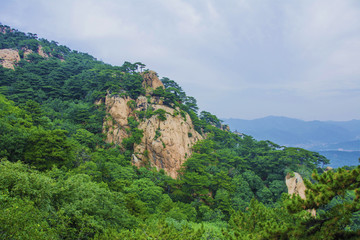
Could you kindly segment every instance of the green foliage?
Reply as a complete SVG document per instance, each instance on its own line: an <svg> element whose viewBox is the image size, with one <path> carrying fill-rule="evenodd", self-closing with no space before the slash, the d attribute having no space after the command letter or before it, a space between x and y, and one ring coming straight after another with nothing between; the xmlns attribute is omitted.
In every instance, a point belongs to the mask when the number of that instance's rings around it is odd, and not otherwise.
<svg viewBox="0 0 360 240"><path fill-rule="evenodd" d="M32 126L31 118L27 115L25 111L15 106L14 107L14 103L6 99L4 96L0 95L0 128L1 132L0 137L0 158L6 157L9 161L15 161L19 160L23 158L24 151L28 141L29 135L29 130Z"/></svg>
<svg viewBox="0 0 360 240"><path fill-rule="evenodd" d="M45 220L47 216L35 207L33 202L29 200L24 200L17 198L12 198L6 193L0 192L0 239L5 239L57 239L57 236L53 229L50 228L49 223Z"/></svg>
<svg viewBox="0 0 360 240"><path fill-rule="evenodd" d="M83 145L89 148L94 149L96 146L97 140L95 134L94 134L90 132L85 129L78 129L74 135L73 136L74 139Z"/></svg>
<svg viewBox="0 0 360 240"><path fill-rule="evenodd" d="M107 226L112 227L125 227L129 228L133 223L134 219L128 214L125 205L123 194L109 191L105 184L98 184L91 181L89 176L80 174L69 177L69 178L59 182L57 191L54 196L58 199L56 207L67 215L74 219L74 223L78 225L77 230L84 224L96 229L96 228L100 229Z"/></svg>
<svg viewBox="0 0 360 240"><path fill-rule="evenodd" d="M38 103L32 100L28 100L22 107L29 115L31 117L33 125L36 126L40 126L40 125L44 126L48 124L49 120L47 117L46 118L44 112L41 108L41 105Z"/></svg>
<svg viewBox="0 0 360 240"><path fill-rule="evenodd" d="M125 188L125 193L129 194L133 194L137 197L135 198L138 199L144 203L145 211L146 212L150 213L154 213L158 205L161 203L162 199L162 189L154 184L153 182L145 178L143 178L133 182L130 186Z"/></svg>
<svg viewBox="0 0 360 240"><path fill-rule="evenodd" d="M186 120L186 113L184 111L180 111L180 114L183 118L185 122Z"/></svg>
<svg viewBox="0 0 360 240"><path fill-rule="evenodd" d="M300 236L316 238L337 239L347 239L359 237L360 233L360 228L354 226L350 227L354 220L353 214L360 211L359 197L360 179L360 166L350 171L340 168L335 172L331 170L320 175L315 170L311 177L316 181L313 183L305 179L303 179L307 188L306 193L306 201L297 196L288 199L286 203L287 209L292 213L302 212L305 209L311 210L316 208L317 214L316 218L309 216L303 220L297 231Z"/></svg>
<svg viewBox="0 0 360 240"><path fill-rule="evenodd" d="M128 118L127 121L128 119L128 124L131 129L134 129L138 127L139 123L140 122L137 122L135 118L131 116L131 117Z"/></svg>
<svg viewBox="0 0 360 240"><path fill-rule="evenodd" d="M234 231L235 239L277 239L289 239L290 236L288 234L289 230L294 226L296 222L296 218L288 214L284 209L278 208L268 208L262 204L257 201L253 199L250 203L248 210L244 212L237 212L232 215L229 223L231 227Z"/></svg>
<svg viewBox="0 0 360 240"><path fill-rule="evenodd" d="M59 166L69 165L74 158L74 152L73 145L69 139L67 139L66 134L68 132L59 129L53 130L33 129L30 131L30 135L28 139L28 144L24 152L24 161L37 167L37 168L42 170L49 169L54 165Z"/></svg>
<svg viewBox="0 0 360 240"><path fill-rule="evenodd" d="M26 54L25 60L26 60L32 63L36 63L36 64L42 61L43 59L44 61L43 57L36 53L31 53L27 55Z"/></svg>
<svg viewBox="0 0 360 240"><path fill-rule="evenodd" d="M145 91L142 86L142 82L143 80L140 74L125 74L122 80L122 84L124 88L127 92L131 98L135 99L140 95L144 94L145 92Z"/></svg>
<svg viewBox="0 0 360 240"><path fill-rule="evenodd" d="M0 67L0 94L0 117L0 185L0 239L302 239L329 239L358 237L360 227L358 199L359 169L346 170L320 175L314 173L314 182L305 181L310 189L307 200L302 200L297 197L281 197L286 190L284 178L287 173L296 171L309 178L312 170L328 163L327 159L317 153L298 148L281 147L269 141L257 141L250 136L239 136L223 129L221 122L216 116L203 110L198 117L196 99L188 96L176 82L167 78L162 79L165 89L161 87L148 94L142 86L143 79L140 73L146 65L139 62L133 64L126 61L122 66L112 66L98 61L90 55L72 50L55 42L37 38L36 34L26 34L1 24L0 47L18 49L22 58L13 70ZM152 97L173 108L175 117L180 114L185 121L189 115L196 131L207 138L194 144L191 154L180 170L178 179L172 179L162 170L158 171L148 163L146 168L137 168L131 165L131 155L143 154L147 160L154 154L146 150L142 153L134 153L134 146L142 142L143 134L138 122L155 115L161 121L167 120L167 112L163 109L154 110L151 104ZM128 107L136 113L136 117L130 116L126 128L129 138L122 138L122 146L104 142L103 123L106 114L104 102L106 96L130 97ZM148 107L137 111L136 98L147 93ZM316 208L318 217L313 219L309 213L302 210ZM37 54L40 44L49 57L44 58ZM30 49L34 52L23 57L25 49ZM157 128L154 139L160 138L161 132ZM189 131L188 138L194 137Z"/></svg>
<svg viewBox="0 0 360 240"><path fill-rule="evenodd" d="M180 240L185 238L188 239L207 239L202 237L206 231L203 228L196 226L191 225L186 222L180 222L174 221L170 219L166 220L162 218L163 219L157 220L151 220L147 221L138 228L133 230L124 230L119 234L109 235L97 239L160 239L169 239Z"/></svg>
<svg viewBox="0 0 360 240"><path fill-rule="evenodd" d="M128 228L136 224L135 220L127 211L123 194L114 192L107 189L106 184L99 184L91 181L89 176L81 174L74 175L66 177L62 174L60 176L56 176L60 173L56 170L50 174L58 177L52 178L43 174L30 169L25 165L18 163L13 164L4 160L0 166L0 178L1 188L0 209L3 213L0 218L2 230L0 234L7 234L4 236L12 236L16 239L20 239L23 234L25 234L24 230L29 229L28 233L30 237L25 239L31 239L39 237L41 239L57 238L74 239L72 238L87 239L95 235L95 233L102 232L107 228Z"/></svg>
<svg viewBox="0 0 360 240"><path fill-rule="evenodd" d="M134 147L134 144L140 144L143 136L143 130L138 129L137 127L139 124L134 117L129 117L128 120L128 124L130 128L130 133L131 133L130 137L126 138L123 139L122 144L127 150L132 151Z"/></svg>
<svg viewBox="0 0 360 240"><path fill-rule="evenodd" d="M159 115L157 116L160 121L165 121L167 119L165 114L168 113L163 109L158 109L152 113L155 115Z"/></svg>
<svg viewBox="0 0 360 240"><path fill-rule="evenodd" d="M160 129L156 129L155 133L154 140L157 140L161 135Z"/></svg>
<svg viewBox="0 0 360 240"><path fill-rule="evenodd" d="M147 108L145 114L145 116L147 119L152 118L150 117L154 115L154 111L152 110L154 110L151 106Z"/></svg>
<svg viewBox="0 0 360 240"><path fill-rule="evenodd" d="M39 43L39 41L35 39L25 39L27 40L23 40L19 42L18 47L23 48L29 49L35 52L37 52Z"/></svg>
<svg viewBox="0 0 360 240"><path fill-rule="evenodd" d="M136 108L136 102L133 100L129 100L127 103L127 107L128 105L130 109L133 110Z"/></svg>
<svg viewBox="0 0 360 240"><path fill-rule="evenodd" d="M219 127L221 126L221 122L223 122L216 117L216 116L211 114L211 113L204 111L203 110L200 114L200 119L205 121L207 123L214 126Z"/></svg>

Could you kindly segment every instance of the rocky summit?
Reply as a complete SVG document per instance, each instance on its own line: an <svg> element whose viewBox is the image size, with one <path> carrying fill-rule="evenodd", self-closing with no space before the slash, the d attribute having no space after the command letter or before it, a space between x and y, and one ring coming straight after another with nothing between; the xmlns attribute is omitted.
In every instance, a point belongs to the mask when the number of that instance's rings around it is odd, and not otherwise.
<svg viewBox="0 0 360 240"><path fill-rule="evenodd" d="M144 79L143 84L147 89L147 95L138 97L136 100L126 96L112 95L107 95L105 99L105 104L108 115L108 120L104 122L104 132L107 137L106 141L110 143L121 144L124 139L129 137L130 128L128 118L132 117L141 123L137 127L144 133L140 143L135 144L131 162L136 166L142 166L149 165L163 170L174 179L178 177L178 172L185 160L191 156L192 150L192 146L199 140L204 139L194 128L192 121L188 113L180 114L181 109L173 108L164 105L161 99L151 95L153 88L164 87L155 72L151 71L143 74ZM164 112L164 119L160 119L157 114L145 119L139 119L138 112L147 112L150 108L153 113L160 109Z"/></svg>

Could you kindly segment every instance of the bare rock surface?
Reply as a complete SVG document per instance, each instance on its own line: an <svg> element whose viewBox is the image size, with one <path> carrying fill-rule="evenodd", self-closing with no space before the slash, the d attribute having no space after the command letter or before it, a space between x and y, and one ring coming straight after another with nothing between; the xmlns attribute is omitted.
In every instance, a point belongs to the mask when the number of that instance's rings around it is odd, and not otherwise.
<svg viewBox="0 0 360 240"><path fill-rule="evenodd" d="M286 177L286 184L288 189L288 193L292 195L294 194L299 195L302 199L306 199L305 193L306 187L302 178L300 174L295 172L294 171L294 176L292 176L288 173Z"/></svg>
<svg viewBox="0 0 360 240"><path fill-rule="evenodd" d="M5 68L6 68L14 69L15 64L20 61L20 58L19 51L15 49L0 49L0 64ZM45 58L48 58L49 56L43 50L41 45L40 44L37 53L41 56ZM29 49L23 49L24 53L23 52L24 56L25 57L30 54L34 52L33 51Z"/></svg>
<svg viewBox="0 0 360 240"><path fill-rule="evenodd" d="M156 72L152 71L147 71L141 74L143 75L144 80L142 84L143 87L145 88L149 87L153 89L157 89L155 88L160 87L164 88L164 86L162 82L159 79Z"/></svg>
<svg viewBox="0 0 360 240"><path fill-rule="evenodd" d="M161 99L154 97L146 96L141 96L134 100L128 97L123 97L115 95L111 96L107 95L104 102L108 116L104 124L104 132L107 137L106 141L120 145L124 138L130 137L130 127L128 121L128 117L134 117L139 123L138 128L143 131L142 141L134 146L134 153L132 157L132 163L136 166L152 166L158 169L164 169L167 174L173 178L177 178L180 167L192 153L191 148L195 143L203 138L199 133L195 131L190 116L186 113L180 115L180 109L176 109L163 105ZM143 86L154 88L163 86L155 72L150 71L144 77ZM139 119L138 112L144 112L150 107L154 112L159 109L164 109L166 120L160 120L156 113L149 118L144 118Z"/></svg>
<svg viewBox="0 0 360 240"><path fill-rule="evenodd" d="M0 49L0 62L3 67L6 68L14 69L14 65L20 60L20 57L18 51L13 49Z"/></svg>
<svg viewBox="0 0 360 240"><path fill-rule="evenodd" d="M137 157L142 160L149 161L151 165L159 169L164 169L172 178L176 178L178 174L177 172L181 167L181 166L192 153L191 148L197 141L203 139L201 135L194 130L192 122L189 116L186 113L186 121L180 114L175 116L174 115L174 109L160 105L154 105L155 109L163 109L167 112L165 121L162 121L155 115L145 121L140 123L139 128L143 130L144 134L141 143L135 146L134 152ZM134 165L141 166L140 162Z"/></svg>
<svg viewBox="0 0 360 240"><path fill-rule="evenodd" d="M294 171L294 176L291 176L290 173L287 174L285 178L286 183L288 190L288 194L293 195L299 195L302 199L306 199L306 197L305 193L306 187L304 183L303 179L299 173L295 172ZM316 218L316 210L314 209L310 210L308 210L314 218L315 216Z"/></svg>

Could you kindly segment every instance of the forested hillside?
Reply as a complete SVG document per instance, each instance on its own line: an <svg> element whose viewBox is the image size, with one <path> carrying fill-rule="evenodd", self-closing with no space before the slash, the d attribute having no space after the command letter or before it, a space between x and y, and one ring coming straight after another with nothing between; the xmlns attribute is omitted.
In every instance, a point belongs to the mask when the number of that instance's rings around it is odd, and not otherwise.
<svg viewBox="0 0 360 240"><path fill-rule="evenodd" d="M269 141L257 141L250 136L240 136L228 130L215 115L205 111L199 113L195 98L188 96L175 81L168 78L161 79L164 86L155 89L144 87L144 73L150 72L144 64L126 62L121 66L113 66L102 62L87 54L78 52L54 42L1 25L0 30L0 53L12 53L15 58L1 60L0 74L0 239L345 239L358 239L360 226L359 203L360 168L335 170L324 172L323 165L329 161L319 154L299 148L283 147ZM170 121L169 115L182 117L204 139L195 142L191 153L178 171L177 178L171 178L164 170L150 162L136 166L132 164L132 159L137 153L133 150L142 141L144 132L139 126L153 117L161 121ZM126 136L118 142L107 141L107 135L111 129L104 122L114 122L104 103L106 97L127 98L128 107L134 110L127 120ZM284 179L288 173L290 177L295 172L301 173L309 190L307 200L288 196ZM166 107L173 109L173 113L149 108L145 111L137 111L135 104L139 98L147 99L150 105L153 98ZM317 218L312 217L306 209L317 209ZM155 136L161 139L161 132L157 131ZM189 131L188 138L196 134ZM151 153L144 151L144 157Z"/></svg>

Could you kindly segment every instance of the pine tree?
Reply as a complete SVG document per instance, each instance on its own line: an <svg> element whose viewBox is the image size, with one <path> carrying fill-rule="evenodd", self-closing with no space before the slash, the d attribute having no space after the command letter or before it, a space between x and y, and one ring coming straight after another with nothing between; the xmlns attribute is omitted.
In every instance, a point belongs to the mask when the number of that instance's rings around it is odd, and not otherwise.
<svg viewBox="0 0 360 240"><path fill-rule="evenodd" d="M360 211L360 204L359 200L360 194L360 166L350 171L340 167L337 171L328 171L320 175L315 170L312 175L314 182L304 179L305 184L307 188L306 193L306 199L301 199L300 196L291 196L286 202L288 211L292 213L298 213L307 210L316 209L317 212L316 217L310 215L310 212L307 217L303 218L294 230L296 235L300 237L314 239L359 239L360 235L360 226L352 225L354 214Z"/></svg>

